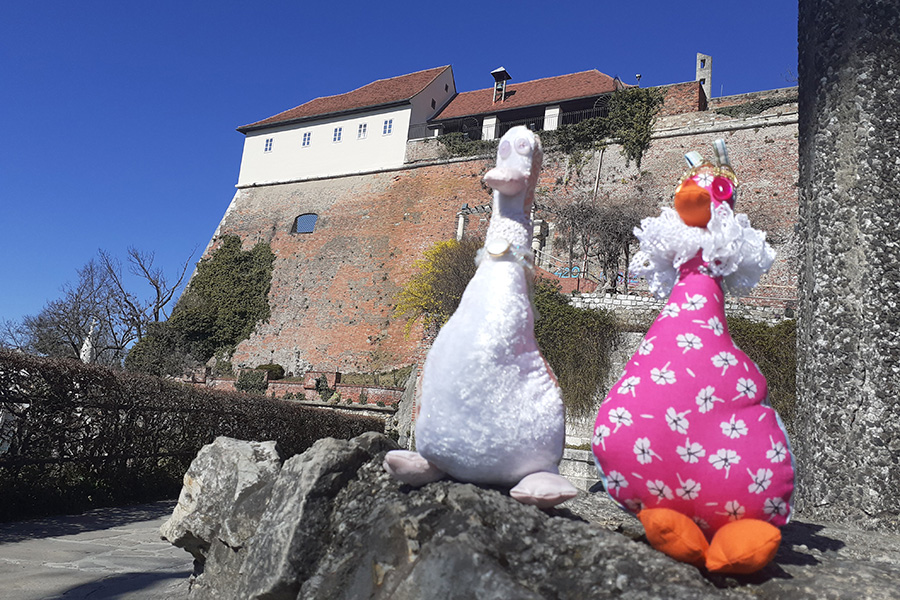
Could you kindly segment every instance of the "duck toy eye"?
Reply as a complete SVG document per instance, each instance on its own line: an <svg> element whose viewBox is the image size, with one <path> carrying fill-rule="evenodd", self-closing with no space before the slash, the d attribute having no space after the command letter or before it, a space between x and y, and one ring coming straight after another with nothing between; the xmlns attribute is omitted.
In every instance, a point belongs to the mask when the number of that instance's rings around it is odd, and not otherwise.
<svg viewBox="0 0 900 600"><path fill-rule="evenodd" d="M519 137L515 142L515 148L518 153L522 155L526 155L530 153L532 149L530 142L524 137Z"/></svg>

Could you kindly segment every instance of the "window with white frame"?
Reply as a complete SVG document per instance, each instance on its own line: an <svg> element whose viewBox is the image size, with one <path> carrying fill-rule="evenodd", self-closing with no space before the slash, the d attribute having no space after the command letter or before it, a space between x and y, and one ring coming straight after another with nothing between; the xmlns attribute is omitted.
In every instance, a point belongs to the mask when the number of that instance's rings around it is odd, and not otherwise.
<svg viewBox="0 0 900 600"><path fill-rule="evenodd" d="M310 146L311 140L311 132L304 132L302 138L302 147L306 147Z"/></svg>
<svg viewBox="0 0 900 600"><path fill-rule="evenodd" d="M393 121L393 119L387 119L384 121L383 128L383 135L391 135L392 131Z"/></svg>
<svg viewBox="0 0 900 600"><path fill-rule="evenodd" d="M336 143L341 142L342 136L342 127L335 127L333 133L333 142Z"/></svg>
<svg viewBox="0 0 900 600"><path fill-rule="evenodd" d="M273 138L266 138L264 152L270 152L272 151L273 143Z"/></svg>
<svg viewBox="0 0 900 600"><path fill-rule="evenodd" d="M367 123L362 123L358 125L358 130L357 139L365 139L367 135Z"/></svg>

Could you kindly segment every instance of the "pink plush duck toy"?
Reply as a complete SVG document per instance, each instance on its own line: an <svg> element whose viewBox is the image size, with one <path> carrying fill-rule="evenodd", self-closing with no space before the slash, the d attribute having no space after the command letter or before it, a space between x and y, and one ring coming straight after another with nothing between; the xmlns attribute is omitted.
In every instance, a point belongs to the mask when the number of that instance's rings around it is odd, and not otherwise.
<svg viewBox="0 0 900 600"><path fill-rule="evenodd" d="M723 140L715 141L716 166L694 152L685 156L691 168L675 192L675 209L664 208L660 217L644 219L636 232L642 250L633 259L631 270L646 278L653 293L669 299L600 408L593 437L593 451L610 497L641 520L651 545L679 560L720 573L752 573L764 567L774 556L781 541L780 528L790 518L794 473L787 437L778 415L767 403L767 381L753 361L732 342L724 312L725 291L745 295L774 261L774 252L765 241L765 234L750 227L747 217L732 211L737 183Z"/></svg>

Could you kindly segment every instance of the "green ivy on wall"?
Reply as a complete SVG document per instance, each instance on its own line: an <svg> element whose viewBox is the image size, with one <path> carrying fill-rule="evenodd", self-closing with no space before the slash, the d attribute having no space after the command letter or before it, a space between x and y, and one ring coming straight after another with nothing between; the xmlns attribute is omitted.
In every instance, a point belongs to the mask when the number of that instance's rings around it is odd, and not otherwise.
<svg viewBox="0 0 900 600"><path fill-rule="evenodd" d="M240 341L248 338L258 323L266 321L270 314L268 294L271 283L274 256L268 243L258 243L251 250L243 251L240 236L230 235L222 238L219 247L200 262L188 288L181 297L171 317L132 348L125 360L125 368L157 374L178 374L179 369L192 361L206 362L214 354L229 355ZM176 365L160 359L166 356L185 356Z"/></svg>

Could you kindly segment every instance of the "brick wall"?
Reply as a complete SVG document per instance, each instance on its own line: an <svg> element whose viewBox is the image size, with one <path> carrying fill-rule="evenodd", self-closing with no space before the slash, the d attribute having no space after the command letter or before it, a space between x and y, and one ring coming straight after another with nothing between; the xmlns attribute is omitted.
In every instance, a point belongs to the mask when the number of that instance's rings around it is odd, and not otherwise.
<svg viewBox="0 0 900 600"><path fill-rule="evenodd" d="M341 401L358 405L372 405L372 408L379 407L379 401L383 407L395 407L399 402L404 392L404 388L392 388L377 386L354 385L337 383L334 387L341 397ZM325 404L316 390L305 381L288 381L278 380L268 382L266 396L282 399L290 399L318 404ZM185 383L200 387L205 387L222 391L237 391L234 379L216 379L210 378L203 381L181 380ZM360 402L362 397L366 402Z"/></svg>
<svg viewBox="0 0 900 600"><path fill-rule="evenodd" d="M610 311L629 329L645 332L666 303L648 294L612 294L600 292L573 296L570 303L578 308L599 309ZM731 299L727 299L725 309L727 315L746 318L756 322L762 322L773 325L787 319L794 318L794 309L783 305L767 306Z"/></svg>
<svg viewBox="0 0 900 600"><path fill-rule="evenodd" d="M457 211L465 201L487 202L491 198L480 181L490 162L475 160L398 171L242 189L220 227L220 234L240 234L247 248L257 241L269 242L276 257L270 294L271 318L257 328L251 337L239 345L232 360L239 366L252 366L273 361L291 372L298 373L312 365L316 370L353 372L396 368L413 362L421 331L405 337L403 323L391 318L397 292L414 271L413 263L431 244L454 237ZM308 211L320 215L313 234L290 234L293 218Z"/></svg>
<svg viewBox="0 0 900 600"><path fill-rule="evenodd" d="M433 141L409 142L427 149L409 153L422 161L401 170L240 189L217 233L239 234L247 247L258 241L270 242L276 257L270 294L271 318L238 346L232 361L240 367L275 362L294 374L310 369L346 372L384 370L420 362L422 331L416 328L406 337L403 323L391 318L397 292L414 272L413 262L433 243L455 237L458 214L465 203L472 207L490 205L490 192L480 180L493 161L488 158L440 160ZM756 294L777 306L789 306L796 300L797 144L796 104L781 106L751 118L737 119L707 111L667 115L659 119L651 146L639 170L634 163L627 165L618 148L612 145L575 170L560 155L547 154L537 201L572 197L577 189L592 189L599 172L597 202L629 202L642 198L654 206L670 206L675 186L684 169L683 153L694 149L711 156L713 139L725 137L740 181L737 210L748 213L755 226L770 232L770 240L781 253ZM293 218L308 211L320 215L313 234L290 234ZM483 211L467 215L466 235L484 234L490 214ZM668 86L670 102L690 97L700 87L693 82Z"/></svg>
<svg viewBox="0 0 900 600"><path fill-rule="evenodd" d="M663 105L660 110L659 116L666 116L707 110L707 100L706 95L702 87L698 81L689 82L660 86L659 89L665 94Z"/></svg>
<svg viewBox="0 0 900 600"><path fill-rule="evenodd" d="M798 87L788 87L772 90L768 90L713 98L708 101L708 109L713 110L719 108L741 105L760 100L777 99L791 100L797 103L798 93Z"/></svg>

